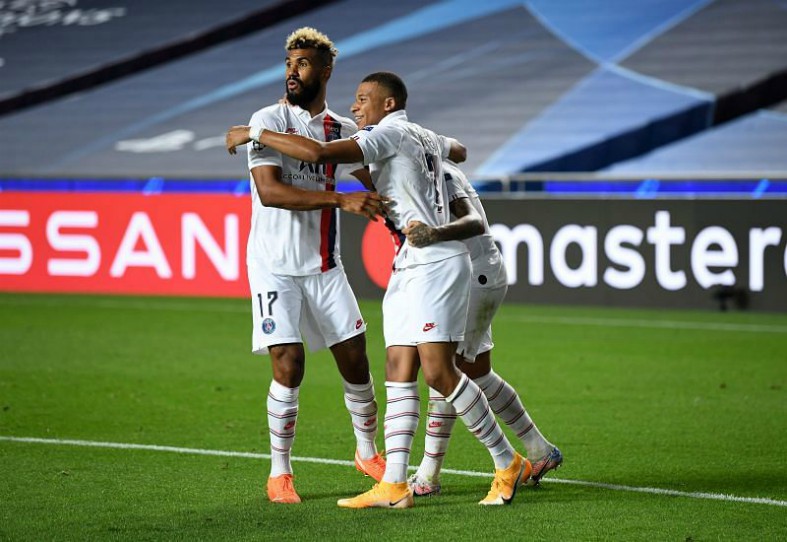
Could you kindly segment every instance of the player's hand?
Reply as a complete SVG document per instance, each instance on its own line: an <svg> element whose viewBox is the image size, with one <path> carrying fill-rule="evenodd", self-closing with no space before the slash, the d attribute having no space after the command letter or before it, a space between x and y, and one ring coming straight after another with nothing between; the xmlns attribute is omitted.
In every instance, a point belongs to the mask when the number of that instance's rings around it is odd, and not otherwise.
<svg viewBox="0 0 787 542"><path fill-rule="evenodd" d="M226 147L227 150L230 155L235 155L237 152L236 147L239 145L243 145L248 143L252 140L249 137L249 131L250 127L246 125L238 125L232 127L227 131L225 139Z"/></svg>
<svg viewBox="0 0 787 542"><path fill-rule="evenodd" d="M381 216L385 213L386 207L387 199L374 192L353 192L341 194L340 207L343 211L349 212L367 217L371 220L375 220L377 216Z"/></svg>
<svg viewBox="0 0 787 542"><path fill-rule="evenodd" d="M410 221L402 231L405 235L410 245L416 248L423 248L439 241L437 230L419 221Z"/></svg>

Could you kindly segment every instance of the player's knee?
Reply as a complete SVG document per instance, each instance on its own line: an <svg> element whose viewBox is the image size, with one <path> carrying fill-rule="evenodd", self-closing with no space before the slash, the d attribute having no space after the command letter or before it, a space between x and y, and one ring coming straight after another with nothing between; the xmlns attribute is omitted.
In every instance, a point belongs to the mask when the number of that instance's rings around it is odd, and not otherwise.
<svg viewBox="0 0 787 542"><path fill-rule="evenodd" d="M305 370L305 357L302 347L297 347L293 345L279 346L270 348L273 373L274 379L281 384L291 388L298 387L302 382Z"/></svg>
<svg viewBox="0 0 787 542"><path fill-rule="evenodd" d="M424 371L424 379L427 385L441 393L442 395L447 396L451 394L454 390L459 381L458 375L453 371Z"/></svg>

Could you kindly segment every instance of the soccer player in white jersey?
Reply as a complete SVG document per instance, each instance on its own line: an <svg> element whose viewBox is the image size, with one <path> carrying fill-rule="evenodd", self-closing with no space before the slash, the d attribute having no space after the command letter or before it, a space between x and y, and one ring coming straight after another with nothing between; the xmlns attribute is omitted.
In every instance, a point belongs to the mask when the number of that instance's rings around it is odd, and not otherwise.
<svg viewBox="0 0 787 542"><path fill-rule="evenodd" d="M490 232L487 217L478 195L463 172L453 162L445 161L443 165L452 215L459 217L466 215L466 206L470 205L483 219L484 233L464 240L470 253L472 272L465 338L457 347L456 366L480 387L494 412L521 440L529 458L533 458L529 485L536 485L547 472L560 466L563 460L562 452L544 437L532 420L514 388L492 370L491 355L493 347L491 323L506 294L507 288L506 270L499 251ZM439 391L430 388L430 394L424 456L417 471L408 480L416 496L437 495L441 490L439 475L456 417L456 411ZM406 231L408 242L415 247L426 247L439 237L434 229L423 224L415 224Z"/></svg>
<svg viewBox="0 0 787 542"><path fill-rule="evenodd" d="M369 174L360 163L339 166L333 163L311 164L285 156L270 147L248 145L248 164L251 176L252 216L247 252L248 273L252 297L253 325L253 353L271 355L272 375L267 402L271 452L271 470L267 485L268 498L275 503L299 503L301 499L294 487L290 455L295 435L299 390L305 371L304 337L312 351L329 346L343 379L345 404L349 412L356 439L355 463L359 470L379 480L384 472L384 461L376 449L377 407L366 351L365 324L341 263L339 252L338 209L374 218L381 210L382 199L375 192L336 193L335 180L348 172L366 183L370 182ZM262 129L301 134L324 141L346 137L357 130L354 122L331 111L326 104L326 86L332 71L336 50L327 36L309 27L297 30L286 39L286 100L259 110L251 118L250 125Z"/></svg>
<svg viewBox="0 0 787 542"><path fill-rule="evenodd" d="M426 384L442 393L474 435L487 447L495 463L495 476L490 492L479 504L496 505L511 503L518 487L531 473L530 463L514 450L498 424L483 393L474 382L459 372L453 364L457 343L463 340L471 271L467 247L456 239L442 241L418 249L406 242L404 230L410 222L418 221L436 228L448 238L457 239L457 227L464 230L464 237L481 233L483 225L480 216L473 214L450 225L446 187L442 172L442 159L448 158L464 160L465 149L458 142L436 134L408 121L405 110L407 91L402 79L388 71L368 75L359 86L351 109L361 130L351 138L327 142L250 127L234 127L227 135L228 150L251 139L296 158L317 163L333 162L348 163L359 161L369 165L374 186L389 202L387 221L399 242L393 273L383 303L386 368L387 409L385 419L386 467L383 479L370 490L354 498L338 500L339 506L351 508L405 508L413 506L413 494L407 482L407 469L412 441L418 424L420 401L417 385L418 370L422 367Z"/></svg>

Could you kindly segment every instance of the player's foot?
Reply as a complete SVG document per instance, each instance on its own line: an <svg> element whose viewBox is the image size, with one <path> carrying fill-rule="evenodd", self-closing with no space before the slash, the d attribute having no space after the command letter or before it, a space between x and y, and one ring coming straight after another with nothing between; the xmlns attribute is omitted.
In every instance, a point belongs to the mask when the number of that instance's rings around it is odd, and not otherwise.
<svg viewBox="0 0 787 542"><path fill-rule="evenodd" d="M530 477L527 481L527 486L535 486L539 485L541 479L548 471L556 469L563 463L563 456L561 452L557 447L553 447L547 454L532 463L532 473Z"/></svg>
<svg viewBox="0 0 787 542"><path fill-rule="evenodd" d="M441 494L441 485L436 476L430 480L415 473L408 478L408 483L413 492L414 496L418 497L427 496L435 496Z"/></svg>
<svg viewBox="0 0 787 542"><path fill-rule="evenodd" d="M274 503L287 504L292 504L301 503L301 499L295 490L293 483L293 474L284 474L276 477L269 477L267 485L267 489L269 500Z"/></svg>
<svg viewBox="0 0 787 542"><path fill-rule="evenodd" d="M510 504L513 500L516 494L518 486L524 483L530 476L532 471L532 467L529 461L516 452L514 458L509 466L503 469L496 469L495 476L490 490L487 496L478 503L482 505L499 505Z"/></svg>
<svg viewBox="0 0 787 542"><path fill-rule="evenodd" d="M411 508L414 504L412 491L406 482L398 483L389 483L381 481L370 490L362 494L352 498L338 500L338 506L346 508L366 508L377 507L393 509Z"/></svg>
<svg viewBox="0 0 787 542"><path fill-rule="evenodd" d="M373 457L369 459L362 459L356 449L355 456L355 465L357 470L368 476L372 477L375 481L380 482L382 479L385 471L386 463L384 458L378 453Z"/></svg>

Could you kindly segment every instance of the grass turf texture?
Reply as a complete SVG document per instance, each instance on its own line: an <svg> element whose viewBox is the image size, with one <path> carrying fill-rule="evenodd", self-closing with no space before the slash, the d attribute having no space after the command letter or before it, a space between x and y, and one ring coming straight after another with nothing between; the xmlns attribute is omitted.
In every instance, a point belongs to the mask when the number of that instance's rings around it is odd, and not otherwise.
<svg viewBox="0 0 787 542"><path fill-rule="evenodd" d="M475 503L486 494L491 478L444 474L444 496L417 500L414 510L339 510L335 500L367 490L372 482L347 466L295 462L296 485L305 502L299 506L271 505L263 492L269 466L268 460L0 441L0 539L225 540L411 540L415 539L694 540L787 540L787 507L639 493L557 482L550 478L787 500L787 315L542 307L506 305L495 323L494 368L517 388L539 428L564 451L567 463L535 490L523 488L512 506L489 509ZM267 358L251 356L249 304L244 300L0 294L0 435L162 445L206 449L268 453L265 404L270 369ZM351 461L354 443L338 374L328 353L308 354L294 455ZM492 472L489 455L457 422L445 468ZM380 405L384 406L384 359L379 302L361 304L369 323L368 344ZM410 463L418 463L423 452L423 414ZM658 322L685 322L674 327L659 327Z"/></svg>

